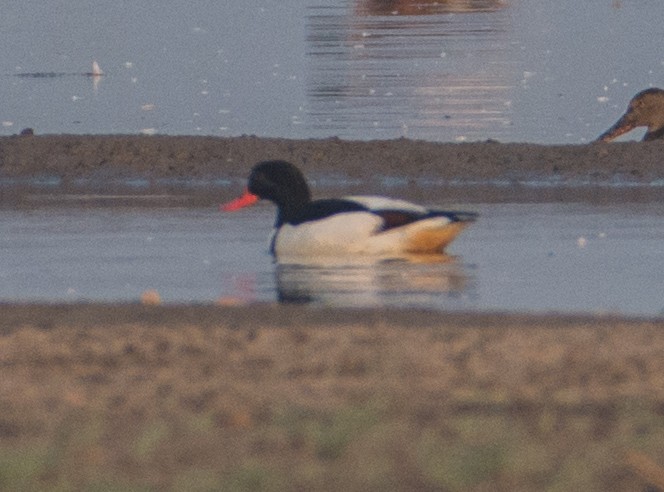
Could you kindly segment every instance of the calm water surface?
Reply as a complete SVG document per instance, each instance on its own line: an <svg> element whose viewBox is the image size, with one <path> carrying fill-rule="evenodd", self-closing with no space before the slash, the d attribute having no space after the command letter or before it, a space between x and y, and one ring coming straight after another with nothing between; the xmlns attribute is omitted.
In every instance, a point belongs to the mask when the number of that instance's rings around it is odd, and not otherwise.
<svg viewBox="0 0 664 492"><path fill-rule="evenodd" d="M100 0L10 0L4 3L0 20L4 48L0 52L0 133L11 134L32 126L39 133L146 133L267 136L300 138L336 136L355 139L407 137L439 141L485 140L574 143L592 140L615 121L633 94L649 86L664 86L664 10L660 0L528 0L329 0L247 0L242 2L178 1L104 2ZM87 75L96 59L106 74L98 78Z"/></svg>
<svg viewBox="0 0 664 492"><path fill-rule="evenodd" d="M241 2L184 1L10 0L3 4L0 26L4 41L0 56L0 134L10 135L30 126L38 133L145 133L223 135L254 134L273 137L370 139L406 137L438 141L486 140L573 143L592 140L616 120L633 94L647 86L664 86L664 10L660 0L528 0L448 0L439 2L396 0L248 0ZM0 300L136 300L145 289L157 289L166 302L272 301L371 306L382 305L418 306L436 309L606 311L653 315L663 312L664 251L661 247L664 232L661 205L642 203L614 205L543 204L469 204L483 217L451 247L452 261L309 266L272 264L265 240L273 220L272 207L263 207L229 217L209 209L39 207L33 210L0 210ZM93 59L100 64L105 75L91 76Z"/></svg>
<svg viewBox="0 0 664 492"><path fill-rule="evenodd" d="M268 204L227 216L214 209L168 208L44 208L0 211L0 301L137 300L143 291L156 288L165 302L212 302L221 299L227 302L277 301L347 306L415 306L433 309L557 311L570 312L613 312L654 316L664 313L664 248L664 212L658 204L609 205L533 203L529 204L469 204L463 208L480 211L482 219L464 232L449 250L451 257L432 262L397 262L308 265L274 265L267 251L267 239L275 210Z"/></svg>

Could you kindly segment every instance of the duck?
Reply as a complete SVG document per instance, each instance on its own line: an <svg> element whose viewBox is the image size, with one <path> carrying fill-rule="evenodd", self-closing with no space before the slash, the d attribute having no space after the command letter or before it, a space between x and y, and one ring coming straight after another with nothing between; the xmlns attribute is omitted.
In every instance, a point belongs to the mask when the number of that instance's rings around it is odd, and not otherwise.
<svg viewBox="0 0 664 492"><path fill-rule="evenodd" d="M413 255L441 254L463 229L478 218L478 213L465 211L451 211L431 209L404 200L374 195L319 199L312 200L309 186L302 172L292 163L281 160L269 160L257 163L251 170L246 189L240 197L220 206L223 211L232 212L254 204L263 199L273 202L277 208L276 220L270 243L270 252L276 259L287 257L332 257L342 255L363 255L387 257L399 257Z"/></svg>
<svg viewBox="0 0 664 492"><path fill-rule="evenodd" d="M642 140L649 141L664 139L664 90L657 88L649 88L638 93L631 100L625 113L614 125L596 139L605 142L611 141L637 127L647 127L647 131Z"/></svg>

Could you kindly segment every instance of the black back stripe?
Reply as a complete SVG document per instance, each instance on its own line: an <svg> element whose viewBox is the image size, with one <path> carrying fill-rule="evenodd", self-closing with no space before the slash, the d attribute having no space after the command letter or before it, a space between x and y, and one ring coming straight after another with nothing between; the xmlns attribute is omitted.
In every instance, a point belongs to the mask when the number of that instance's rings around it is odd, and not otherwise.
<svg viewBox="0 0 664 492"><path fill-rule="evenodd" d="M345 199L323 199L309 202L286 223L297 225L327 218L339 214L354 212L368 212L379 216L384 221L381 230L386 230L407 225L420 220L438 217L445 217L454 222L474 221L478 215L471 212L445 211L433 210L422 213L417 211L396 209L384 209L372 210L358 202ZM277 227L283 223L278 220Z"/></svg>
<svg viewBox="0 0 664 492"><path fill-rule="evenodd" d="M354 201L342 199L324 199L322 200L317 200L307 203L288 223L292 225L298 225L307 222L319 220L338 214L352 212L365 211L369 211L366 207Z"/></svg>
<svg viewBox="0 0 664 492"><path fill-rule="evenodd" d="M471 212L441 211L432 210L425 213L420 213L412 211L394 210L374 210L373 213L380 216L384 222L381 230L385 231L394 228L404 226L422 220L439 217L443 217L453 222L466 222L476 220L477 214Z"/></svg>

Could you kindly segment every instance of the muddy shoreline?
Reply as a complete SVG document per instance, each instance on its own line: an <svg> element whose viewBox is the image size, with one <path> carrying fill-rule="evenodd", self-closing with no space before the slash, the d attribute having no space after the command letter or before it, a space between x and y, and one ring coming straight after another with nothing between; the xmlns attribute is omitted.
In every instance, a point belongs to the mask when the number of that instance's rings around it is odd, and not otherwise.
<svg viewBox="0 0 664 492"><path fill-rule="evenodd" d="M27 194L90 194L166 195L162 201L158 197L153 200L158 206L167 201L168 196L178 196L183 203L206 204L236 193L254 162L266 159L286 159L301 167L314 187L328 193L391 193L414 199L429 201L442 197L455 201L465 198L475 201L512 201L601 199L610 200L660 200L664 195L664 168L661 164L664 142L595 143L586 145L547 145L488 142L466 143L437 143L409 140L346 141L338 139L294 140L246 136L229 138L184 136L84 135L35 135L0 137L0 202L17 202Z"/></svg>
<svg viewBox="0 0 664 492"><path fill-rule="evenodd" d="M662 323L662 319L637 316L548 313L466 312L443 312L417 308L399 309L386 307L374 308L343 308L319 306L308 306L268 303L254 303L250 305L224 306L212 304L169 304L161 306L144 305L139 303L98 303L94 302L68 303L12 303L0 302L0 335L7 335L23 326L30 326L47 330L58 326L102 324L109 327L126 324L141 323L179 326L195 324L206 327L220 325L226 325L232 329L248 329L264 327L282 328L294 325L317 327L330 327L346 325L361 320L364 325L372 327L387 326L395 328L433 327L448 325L460 328L471 326L489 326L502 329L517 326L527 327L531 329L553 329L583 326L589 328L605 328L618 325L633 326Z"/></svg>
<svg viewBox="0 0 664 492"><path fill-rule="evenodd" d="M554 178L562 181L575 179L594 184L614 181L618 176L634 182L647 183L664 178L664 167L660 165L664 142L593 143L586 145L543 145L524 143L499 143L494 141L471 143L437 143L405 139L365 141L346 141L335 138L325 139L294 140L249 136L229 137L107 135L34 135L24 136L0 137L0 177L15 177L41 175L55 175L65 178L143 174L152 177L167 177L244 178L253 163L266 159L288 159L308 173L333 174L342 173L352 178L366 179L379 175L466 181L519 180Z"/></svg>

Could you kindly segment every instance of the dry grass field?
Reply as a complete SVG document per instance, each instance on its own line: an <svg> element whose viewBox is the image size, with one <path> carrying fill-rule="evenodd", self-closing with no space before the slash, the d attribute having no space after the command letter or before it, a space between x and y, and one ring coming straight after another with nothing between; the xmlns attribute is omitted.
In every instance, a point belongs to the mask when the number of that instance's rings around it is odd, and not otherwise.
<svg viewBox="0 0 664 492"><path fill-rule="evenodd" d="M0 488L6 490L545 490L656 490L664 483L664 322L632 319L546 316L474 315L393 311L339 310L263 305L243 307L188 306L154 307L135 305L25 306L0 306Z"/></svg>

